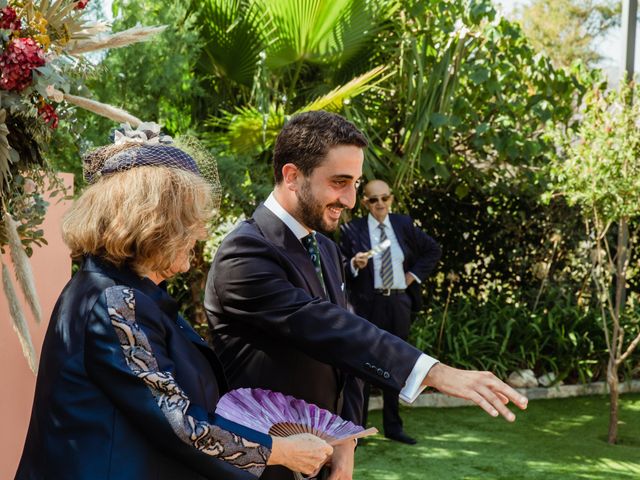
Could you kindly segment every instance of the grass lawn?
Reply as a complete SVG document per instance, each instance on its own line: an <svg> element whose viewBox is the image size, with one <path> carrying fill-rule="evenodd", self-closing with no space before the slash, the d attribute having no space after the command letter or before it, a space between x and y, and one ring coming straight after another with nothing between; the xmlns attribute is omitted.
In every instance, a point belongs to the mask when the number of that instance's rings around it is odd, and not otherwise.
<svg viewBox="0 0 640 480"><path fill-rule="evenodd" d="M380 434L369 439L357 449L354 480L506 479L640 479L640 394L621 395L621 405L619 433L620 445L612 446L606 443L608 424L608 396L594 396L568 399L531 401L526 412L520 412L514 424L490 417L478 408L404 408L402 412L406 432L420 441L416 446L408 446L387 440ZM382 431L381 412L377 411L370 414L370 423Z"/></svg>

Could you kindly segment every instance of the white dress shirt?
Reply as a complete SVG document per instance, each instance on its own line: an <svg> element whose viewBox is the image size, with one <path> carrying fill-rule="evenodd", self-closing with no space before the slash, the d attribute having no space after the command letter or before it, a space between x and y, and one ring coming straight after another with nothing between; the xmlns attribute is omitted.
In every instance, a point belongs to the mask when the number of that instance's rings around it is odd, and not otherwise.
<svg viewBox="0 0 640 480"><path fill-rule="evenodd" d="M400 393L400 397L404 402L412 403L425 388L422 383L432 366L439 362L435 359L425 354L421 354L417 360ZM264 206L277 216L292 232L299 240L310 233L307 229L279 204L272 192L264 203ZM390 231L396 243L398 243L392 228L386 232L389 239ZM394 265L394 284L396 275L395 263ZM401 262L399 272L403 271ZM379 229L376 227L379 236ZM388 221L388 215L386 220Z"/></svg>
<svg viewBox="0 0 640 480"><path fill-rule="evenodd" d="M370 243L372 249L380 243L381 232L379 226L381 222L385 225L385 232L392 246L390 246L393 271L393 282L392 289L407 289L404 267L404 254L391 224L389 215L388 214L383 222L378 221L373 215L369 214L367 219L368 224ZM381 267L381 255L377 254L372 258L374 274L374 288L378 289L382 288ZM355 266L352 258L350 262L351 271L354 277L358 276L359 271ZM421 283L421 281L414 273L409 271L408 273L414 278L416 282Z"/></svg>
<svg viewBox="0 0 640 480"><path fill-rule="evenodd" d="M277 216L294 234L298 240L300 240L305 237L311 232L299 222L279 204L272 192L264 203L264 206Z"/></svg>

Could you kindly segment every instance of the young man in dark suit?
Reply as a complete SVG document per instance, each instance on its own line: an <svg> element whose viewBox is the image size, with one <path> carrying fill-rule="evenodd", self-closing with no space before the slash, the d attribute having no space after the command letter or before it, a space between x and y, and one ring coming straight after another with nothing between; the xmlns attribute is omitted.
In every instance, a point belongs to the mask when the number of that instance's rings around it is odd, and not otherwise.
<svg viewBox="0 0 640 480"><path fill-rule="evenodd" d="M369 212L368 216L355 219L341 227L340 246L343 253L351 262L347 270L349 297L356 314L368 319L375 325L405 340L408 338L412 311L418 311L422 304L420 285L433 270L441 255L441 249L435 241L416 226L411 218L404 215L390 214L393 196L388 185L380 180L372 180L365 186L362 204ZM416 440L405 434L399 411L398 393L393 390L383 388L383 426L386 437L403 443L415 444ZM366 425L369 391L368 383L365 387L363 415L363 425ZM389 246L372 257L366 252L388 240Z"/></svg>
<svg viewBox="0 0 640 480"><path fill-rule="evenodd" d="M217 252L207 280L205 307L213 329L215 347L224 365L232 388L259 387L283 392L316 404L355 422L361 422L362 392L360 378L375 385L396 391L412 402L425 387L431 386L449 394L473 400L489 413L513 421L515 417L505 406L510 399L521 408L526 408L527 399L488 372L469 372L448 367L347 310L341 255L336 244L318 232L336 230L342 210L355 205L357 183L361 177L366 139L355 126L339 115L314 110L292 117L277 137L274 152L275 187L268 199L257 208L252 218L243 222L225 238ZM351 480L353 468L354 444L335 447L328 476L330 480ZM293 474L287 470L267 467L261 479L293 479Z"/></svg>

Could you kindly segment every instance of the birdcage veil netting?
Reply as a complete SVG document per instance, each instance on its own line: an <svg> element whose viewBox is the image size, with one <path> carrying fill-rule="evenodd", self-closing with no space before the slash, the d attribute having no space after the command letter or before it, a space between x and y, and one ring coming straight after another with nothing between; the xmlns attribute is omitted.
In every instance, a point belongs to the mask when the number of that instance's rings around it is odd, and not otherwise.
<svg viewBox="0 0 640 480"><path fill-rule="evenodd" d="M185 136L174 138L161 134L158 125L146 123L141 125L135 131L126 124L120 131L116 131L114 143L89 151L83 158L83 171L85 180L90 184L96 183L100 178L141 166L155 166L185 170L200 176L210 187L214 210L218 209L221 201L222 191L216 161L212 154L195 138L190 136Z"/></svg>

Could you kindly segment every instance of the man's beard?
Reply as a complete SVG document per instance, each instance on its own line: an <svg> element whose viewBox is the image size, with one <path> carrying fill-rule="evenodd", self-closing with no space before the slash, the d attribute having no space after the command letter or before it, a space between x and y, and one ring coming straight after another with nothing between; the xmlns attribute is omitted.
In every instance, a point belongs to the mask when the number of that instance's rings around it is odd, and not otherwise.
<svg viewBox="0 0 640 480"><path fill-rule="evenodd" d="M302 224L315 231L328 232L332 232L337 229L338 223L330 224L325 221L324 216L325 206L318 202L313 196L309 179L305 180L301 188L297 194L298 202L297 215ZM339 202L328 206L339 208L347 208Z"/></svg>

